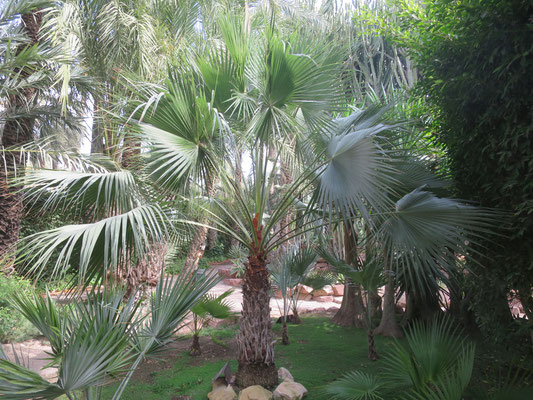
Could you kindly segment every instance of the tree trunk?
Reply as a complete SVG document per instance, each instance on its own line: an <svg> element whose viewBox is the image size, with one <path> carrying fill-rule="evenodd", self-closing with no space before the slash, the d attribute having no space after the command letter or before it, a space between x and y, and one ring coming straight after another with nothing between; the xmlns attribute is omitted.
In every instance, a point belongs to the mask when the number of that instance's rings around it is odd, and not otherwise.
<svg viewBox="0 0 533 400"><path fill-rule="evenodd" d="M207 247L206 245L207 250L209 250L213 249L216 245L218 235L218 231L215 229L210 229L208 230L207 241Z"/></svg>
<svg viewBox="0 0 533 400"><path fill-rule="evenodd" d="M191 356L198 356L202 354L199 340L199 337L197 333L195 333L194 335L193 333L192 343L189 352Z"/></svg>
<svg viewBox="0 0 533 400"><path fill-rule="evenodd" d="M8 181L15 171L22 174L25 161L18 152L7 153L2 150L12 147L18 147L32 138L34 119L21 117L17 119L8 119L5 124L1 138L2 152L0 156L0 258L3 262L5 271L12 271L12 259L9 255L16 250L16 245L19 238L21 218L23 210L22 197L18 187L11 186ZM20 45L17 49L17 54L26 48L36 45L39 41L39 33L42 21L42 14L40 10L36 10L21 17L25 32L30 39L30 43ZM35 101L36 89L28 88L20 91L18 95L10 96L8 107L15 112L21 112ZM30 73L24 69L15 72L20 72L20 80L28 77Z"/></svg>
<svg viewBox="0 0 533 400"><path fill-rule="evenodd" d="M282 318L282 344L285 345L289 345L290 343L289 339L288 330L286 319L286 316Z"/></svg>
<svg viewBox="0 0 533 400"><path fill-rule="evenodd" d="M369 360L374 361L378 360L379 358L377 351L375 346L374 333L372 329L369 329L367 334L368 342L368 356Z"/></svg>
<svg viewBox="0 0 533 400"><path fill-rule="evenodd" d="M239 186L241 185L243 176L242 163L242 154L238 149L235 155L235 184ZM239 245L239 241L231 235L229 243L229 248L235 248ZM235 232L239 231L239 226L235 223L231 226Z"/></svg>
<svg viewBox="0 0 533 400"><path fill-rule="evenodd" d="M122 267L119 278L121 282L126 282L126 298L136 291L147 286L156 286L165 268L165 257L168 249L166 243L162 242L158 243L152 243L149 252L145 254L143 258L136 261L135 265L131 265L131 261L125 263ZM130 136L126 136L124 140L121 163L124 168L135 168L136 159L140 154L140 146L138 140Z"/></svg>
<svg viewBox="0 0 533 400"><path fill-rule="evenodd" d="M184 269L188 274L192 274L198 267L199 262L203 255L204 254L207 242L207 237L209 228L205 226L197 226L195 232L194 236L189 248L184 267ZM206 184L206 195L210 197L214 196L216 189L216 182L214 177L211 177ZM200 222L202 225L206 225L209 221L208 216L203 216Z"/></svg>
<svg viewBox="0 0 533 400"><path fill-rule="evenodd" d="M332 322L341 326L361 328L366 328L365 313L360 285L356 285L347 279L345 284L344 293L341 305L338 311L332 319ZM344 224L344 237L345 261L354 267L357 254L357 236L352 227Z"/></svg>
<svg viewBox="0 0 533 400"><path fill-rule="evenodd" d="M270 285L265 254L251 254L246 265L243 286L243 301L242 316L240 322L240 331L237 337L239 357L236 378L236 384L242 388L255 385L260 385L266 388L274 387L278 382L277 371L274 362L274 345L270 314L270 299L269 295Z"/></svg>
<svg viewBox="0 0 533 400"><path fill-rule="evenodd" d="M92 126L91 149L91 154L104 154L104 124L101 117L100 112L100 103L94 96L93 101L93 121Z"/></svg>
<svg viewBox="0 0 533 400"><path fill-rule="evenodd" d="M404 337L396 318L395 301L395 290L394 279L392 273L388 271L387 276L387 281L383 301L383 312L380 324L374 331L374 334L399 338Z"/></svg>

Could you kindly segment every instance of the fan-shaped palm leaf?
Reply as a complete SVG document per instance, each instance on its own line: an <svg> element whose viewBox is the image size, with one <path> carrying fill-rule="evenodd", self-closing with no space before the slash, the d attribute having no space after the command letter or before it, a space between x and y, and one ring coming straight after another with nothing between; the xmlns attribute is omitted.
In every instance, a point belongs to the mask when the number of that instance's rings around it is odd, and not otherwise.
<svg viewBox="0 0 533 400"><path fill-rule="evenodd" d="M158 206L139 206L125 213L107 218L90 224L68 225L28 236L18 251L19 263L23 263L28 266L29 272L39 274L47 267L53 256L57 254L57 259L51 269L52 275L60 275L73 268L77 268L80 281L96 277L103 279L106 273L119 266L121 262L144 255L148 250L152 241L162 241L168 234L169 220L163 209Z"/></svg>
<svg viewBox="0 0 533 400"><path fill-rule="evenodd" d="M325 389L325 393L327 394L329 399L336 400L384 400L383 394L383 390L387 387L381 380L371 375L358 371L348 373L341 378L328 385Z"/></svg>

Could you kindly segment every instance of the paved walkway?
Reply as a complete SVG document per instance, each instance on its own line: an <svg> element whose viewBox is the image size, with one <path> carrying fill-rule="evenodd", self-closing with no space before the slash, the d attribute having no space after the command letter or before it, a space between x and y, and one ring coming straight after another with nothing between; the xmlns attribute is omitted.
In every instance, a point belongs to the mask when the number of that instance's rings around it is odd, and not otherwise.
<svg viewBox="0 0 533 400"><path fill-rule="evenodd" d="M51 380L55 380L57 373L57 368L44 368L48 362L46 359L48 357L47 353L51 350L47 342L33 339L22 343L2 345L7 355L13 360L13 348L23 360L23 365L28 366L33 370L39 373L46 379ZM232 307L233 311L240 313L242 310L242 291L240 287L234 287L221 282L209 292L219 295L230 289L235 291L227 298ZM306 301L300 300L298 303L298 309L301 314L311 311L324 311L333 308L339 309L340 305L334 302L328 302ZM275 318L279 317L283 304L281 299L272 298L270 302L271 312L271 316Z"/></svg>

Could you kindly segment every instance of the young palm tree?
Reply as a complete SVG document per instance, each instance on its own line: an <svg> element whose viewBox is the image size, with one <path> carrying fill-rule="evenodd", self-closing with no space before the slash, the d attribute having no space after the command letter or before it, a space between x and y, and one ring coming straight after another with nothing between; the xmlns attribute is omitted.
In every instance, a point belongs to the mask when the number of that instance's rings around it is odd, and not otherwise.
<svg viewBox="0 0 533 400"><path fill-rule="evenodd" d="M70 399L101 399L101 387L118 377L124 377L113 396L114 400L120 398L134 371L144 359L159 351L175 339L175 334L183 325L190 312L219 280L216 276L206 276L192 283L183 275L172 279L161 279L155 291L149 299L147 308L140 311L138 302L132 297L124 303L124 291L107 288L102 294L90 292L86 302L73 303L67 310L58 305L49 297L43 298L37 294L29 298L21 295L14 298L14 306L50 341L52 349L50 356L51 365L58 366L58 377L56 382L49 382L33 371L10 360L0 353L0 396L11 399L55 399L63 395Z"/></svg>

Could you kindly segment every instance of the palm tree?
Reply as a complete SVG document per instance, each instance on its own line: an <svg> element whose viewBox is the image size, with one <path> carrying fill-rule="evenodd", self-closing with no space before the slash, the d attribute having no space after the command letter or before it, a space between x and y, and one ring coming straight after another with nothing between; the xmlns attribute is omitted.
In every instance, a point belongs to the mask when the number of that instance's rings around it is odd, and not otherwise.
<svg viewBox="0 0 533 400"><path fill-rule="evenodd" d="M44 138L53 130L57 142L61 142L71 134L77 122L72 119L78 105L73 99L79 91L87 83L85 78L81 77L75 66L72 71L72 92L65 97L71 99L71 109L61 112L57 91L54 90L55 76L59 70L70 66L72 62L69 56L43 38L42 25L44 14L53 4L49 1L35 0L16 1L12 0L1 3L0 11L0 28L3 33L0 39L0 100L3 108L0 114L0 122L4 127L1 135L0 170L0 207L2 217L0 223L0 258L4 258L15 249L19 235L22 210L22 198L19 187L11 185L8 180L14 175L22 175L27 160L20 148L29 143L36 137ZM64 131L67 135L58 135L57 131Z"/></svg>
<svg viewBox="0 0 533 400"><path fill-rule="evenodd" d="M145 309L139 310L140 303L131 297L127 302L123 302L125 291L118 289L107 288L103 293L89 292L87 302L73 302L67 311L57 304L48 296L44 298L36 294L32 297L18 296L14 299L14 306L50 341L52 349L50 356L51 364L58 367L58 377L56 382L49 382L34 372L0 354L0 395L12 399L55 399L63 395L70 399L101 399L101 388L112 379L123 378L113 396L115 400L120 398L134 371L144 359L159 351L175 339L175 334L185 323L185 319L193 308L201 302L205 295L219 280L214 276L205 276L193 283L184 275L167 280L161 278Z"/></svg>
<svg viewBox="0 0 533 400"><path fill-rule="evenodd" d="M244 22L234 17L223 16L219 22L220 36L216 47L198 55L193 64L171 68L166 85L150 102L155 108L147 110L139 127L139 138L145 150L140 155L145 167L136 171L123 170L117 163L80 161L77 171L37 171L28 176L28 196L40 199L45 209L77 205L82 210L94 210L94 219L91 223L63 227L33 235L19 253L21 261L35 271L42 270L57 251L58 257L52 269L58 274L74 267L82 278L97 277L103 281L125 261L145 256L153 242L168 238L170 232L185 223L194 226L206 225L180 216L181 200L200 205L221 231L229 235L248 250L243 287L243 310L238 338L239 356L238 385L242 387L259 384L270 388L277 383L269 303L270 280L267 266L272 253L284 243L316 228L316 224L347 222L359 215L374 226L391 227L392 235L384 235L387 229L377 230L393 264L404 251L409 255L407 244L398 238L406 213L396 209L392 195L399 192L401 172L389 151L384 146L388 132L393 131L397 125L384 122L384 111L355 112L346 118L333 118L343 105L338 75L343 53L333 43L313 41L295 34L283 41L274 26L248 34ZM248 143L253 168L250 182L239 183L225 170L224 149L237 142ZM298 148L301 163L277 200L272 202L272 188L285 150ZM206 187L212 176L218 176L222 189L235 200L228 204L216 198ZM298 196L309 200L299 216L299 224L292 220L280 225ZM439 257L434 247L429 247L419 257ZM446 243L463 236L449 235ZM416 174L410 181L421 181ZM471 217L471 223L483 223Z"/></svg>

